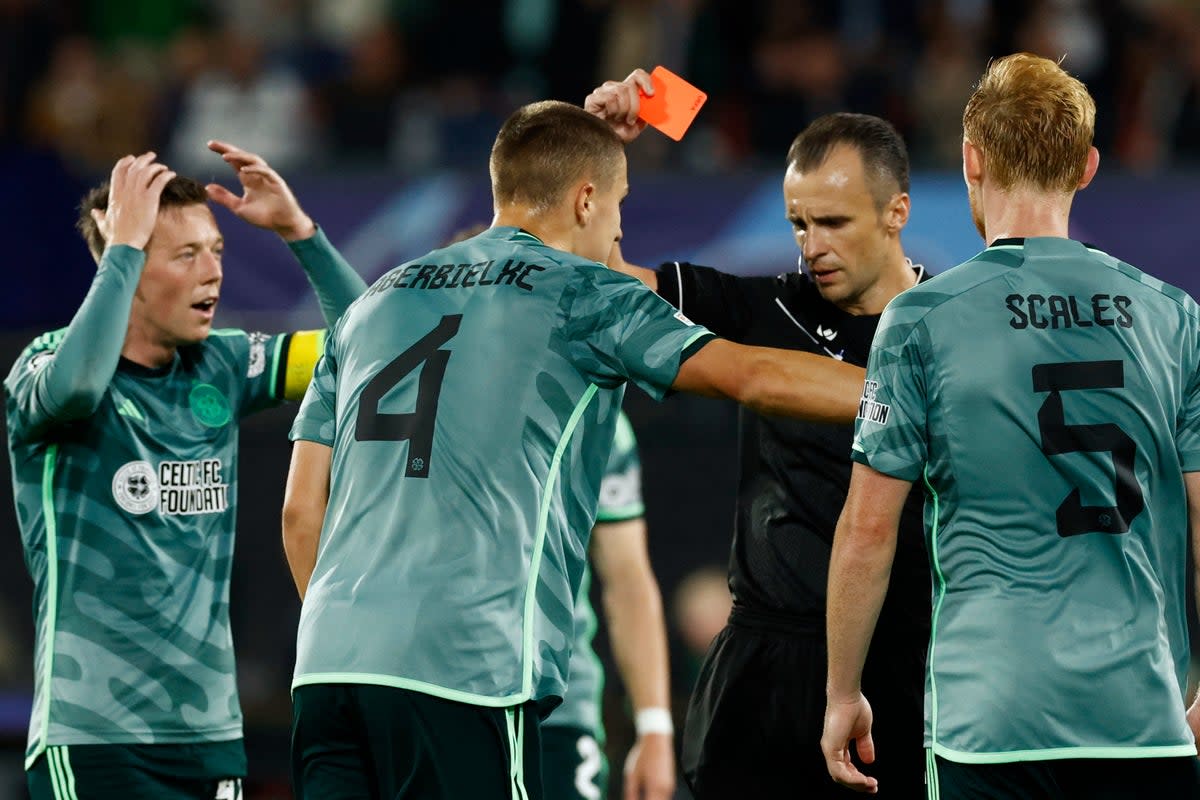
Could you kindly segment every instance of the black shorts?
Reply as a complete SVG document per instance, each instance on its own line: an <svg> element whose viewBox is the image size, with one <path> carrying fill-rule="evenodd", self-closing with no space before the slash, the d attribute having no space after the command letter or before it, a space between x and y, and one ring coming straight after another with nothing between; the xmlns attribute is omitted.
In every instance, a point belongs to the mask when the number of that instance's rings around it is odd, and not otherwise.
<svg viewBox="0 0 1200 800"><path fill-rule="evenodd" d="M826 650L823 630L801 631L736 610L710 647L690 700L682 740L681 767L696 800L721 800L734 797L847 798L859 796L835 784L829 776L820 747L825 707ZM887 635L873 642L863 689L873 708L876 762L860 768L880 781L879 798L921 798L925 792L925 764L923 708L925 642ZM898 650L889 646L896 637L904 643Z"/></svg>
<svg viewBox="0 0 1200 800"><path fill-rule="evenodd" d="M1200 798L1200 760L1194 757L1131 759L1072 759L994 764L962 764L935 757L930 777L928 795L929 800L974 800L981 797L990 800L1146 800L1150 798Z"/></svg>
<svg viewBox="0 0 1200 800"><path fill-rule="evenodd" d="M542 779L544 796L550 800L600 800L608 797L608 765L602 744L596 739L593 731L577 727L546 725L541 728L542 751Z"/></svg>
<svg viewBox="0 0 1200 800"><path fill-rule="evenodd" d="M541 800L541 752L539 711L533 702L510 708L491 708L462 703L404 689L358 684L324 684L297 687L293 693L293 719L291 753L293 783L297 800L367 800L371 798L438 800Z"/></svg>
<svg viewBox="0 0 1200 800"><path fill-rule="evenodd" d="M32 800L242 800L241 778L245 771L245 758L241 740L231 742L180 745L77 745L48 747L27 771L27 786Z"/></svg>

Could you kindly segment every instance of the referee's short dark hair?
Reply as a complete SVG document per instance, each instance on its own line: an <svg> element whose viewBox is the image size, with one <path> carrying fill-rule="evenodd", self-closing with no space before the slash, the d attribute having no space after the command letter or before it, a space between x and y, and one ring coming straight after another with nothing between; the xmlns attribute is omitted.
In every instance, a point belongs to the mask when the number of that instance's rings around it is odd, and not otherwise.
<svg viewBox="0 0 1200 800"><path fill-rule="evenodd" d="M88 192L81 201L76 226L95 259L98 263L107 244L90 212L94 209L106 211L108 207L110 186L108 180ZM207 203L208 197L205 186L195 179L177 175L164 185L159 202L159 209L176 208Z"/></svg>
<svg viewBox="0 0 1200 800"><path fill-rule="evenodd" d="M818 168L823 164L832 149L838 145L846 145L856 148L861 155L877 206L881 208L894 193L909 193L910 184L907 148L901 136L892 124L876 116L855 113L839 112L820 117L807 126L793 141L787 156L787 167L803 173Z"/></svg>
<svg viewBox="0 0 1200 800"><path fill-rule="evenodd" d="M577 106L560 101L543 101L526 105L514 112L501 127L491 151L490 170L494 200L498 206L518 202L536 209L548 209L560 201L565 190L578 180L588 178L607 190L617 178L620 165L624 163L624 145L607 123Z"/></svg>

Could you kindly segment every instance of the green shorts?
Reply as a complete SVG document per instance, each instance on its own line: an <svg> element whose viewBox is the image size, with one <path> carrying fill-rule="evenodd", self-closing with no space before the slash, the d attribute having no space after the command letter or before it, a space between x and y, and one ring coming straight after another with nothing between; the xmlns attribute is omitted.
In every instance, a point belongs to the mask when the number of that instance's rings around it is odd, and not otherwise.
<svg viewBox="0 0 1200 800"><path fill-rule="evenodd" d="M545 797L554 800L598 800L608 797L608 766L603 747L594 736L594 732L582 727L543 725L541 732L542 746L542 778Z"/></svg>
<svg viewBox="0 0 1200 800"><path fill-rule="evenodd" d="M542 799L540 722L534 702L507 708L491 708L461 703L405 689L359 684L317 684L297 687L293 693L293 720L291 754L293 783L297 800L366 800L370 798L437 800L538 800Z"/></svg>
<svg viewBox="0 0 1200 800"><path fill-rule="evenodd" d="M241 778L245 775L246 763L242 740L218 743L142 745L129 744L50 746L27 771L27 784L32 800L242 800Z"/></svg>

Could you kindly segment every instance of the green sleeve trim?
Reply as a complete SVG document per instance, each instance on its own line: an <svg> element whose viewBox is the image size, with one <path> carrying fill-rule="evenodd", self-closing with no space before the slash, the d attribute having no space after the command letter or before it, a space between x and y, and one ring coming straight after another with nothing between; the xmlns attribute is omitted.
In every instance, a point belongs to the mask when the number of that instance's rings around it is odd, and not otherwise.
<svg viewBox="0 0 1200 800"><path fill-rule="evenodd" d="M57 610L58 584L58 545L53 483L56 466L58 445L49 445L44 456L42 483L42 510L45 527L47 568L47 613L44 629L47 635L40 685L43 701L40 715L35 723L39 731L36 735L37 743L32 752L27 755L25 762L26 769L30 769L47 747L52 689L53 663Z"/></svg>
<svg viewBox="0 0 1200 800"><path fill-rule="evenodd" d="M598 512L596 516L596 523L609 523L629 521L642 518L645 514L645 508L643 503L629 505L615 509L606 509Z"/></svg>
<svg viewBox="0 0 1200 800"><path fill-rule="evenodd" d="M552 499L564 452L580 421L586 408L598 391L597 384L590 384L576 405L565 427L554 452L540 502L534 549L525 596L523 624L523 664L522 695L527 699L533 696L533 665L535 648L533 638L533 621L536 604L536 592Z"/></svg>
<svg viewBox="0 0 1200 800"><path fill-rule="evenodd" d="M530 699L527 695L516 694L499 697L494 697L456 690L417 680L394 676L369 673L311 673L295 677L292 684L292 689L307 685L338 684L373 685L408 690L470 705L494 708L505 707L520 704Z"/></svg>
<svg viewBox="0 0 1200 800"><path fill-rule="evenodd" d="M286 369L286 363L281 356L287 343L290 338L291 334L284 334L276 336L270 365L268 367L271 377L269 389L269 397L273 400L282 400L280 388L282 372Z"/></svg>
<svg viewBox="0 0 1200 800"><path fill-rule="evenodd" d="M927 546L936 586L936 598L931 620L930 638L928 650L928 670L930 689L930 732L932 747L936 751L938 747L937 741L938 729L938 698L935 667L935 653L937 626L946 593L946 581L940 566L940 555L938 551L938 536L940 521L940 498L928 478L928 466L923 472L924 483L929 492L932 504L932 524L927 535Z"/></svg>
<svg viewBox="0 0 1200 800"><path fill-rule="evenodd" d="M685 342L684 346L681 350L679 361L680 366L697 352L710 341L719 337L704 328L696 333Z"/></svg>
<svg viewBox="0 0 1200 800"><path fill-rule="evenodd" d="M934 743L933 750L937 756L953 762L969 764L990 764L1071 759L1121 759L1164 758L1196 756L1197 750L1194 744L1152 746L1070 747L978 753L957 751Z"/></svg>

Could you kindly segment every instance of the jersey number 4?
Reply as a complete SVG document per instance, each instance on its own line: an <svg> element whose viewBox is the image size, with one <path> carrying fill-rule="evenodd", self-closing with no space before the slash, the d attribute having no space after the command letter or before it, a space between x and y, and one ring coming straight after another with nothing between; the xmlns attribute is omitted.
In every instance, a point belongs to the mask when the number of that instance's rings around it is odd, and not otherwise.
<svg viewBox="0 0 1200 800"><path fill-rule="evenodd" d="M1072 425L1066 424L1061 391L1124 388L1123 361L1116 360L1038 364L1031 369L1034 392L1050 392L1037 413L1043 452L1048 456L1081 452L1111 452L1114 471L1115 506L1083 506L1080 489L1076 487L1058 507L1056 517L1058 534L1063 537L1095 532L1113 534L1127 533L1131 522L1144 508L1144 497L1134 472L1136 443L1115 423Z"/></svg>
<svg viewBox="0 0 1200 800"><path fill-rule="evenodd" d="M444 315L435 328L381 369L365 386L360 397L355 430L356 441L410 441L405 477L427 478L429 473L434 427L442 385L451 351L440 348L457 334L463 315ZM383 413L378 410L383 397L402 380L419 367L420 371L415 411L405 413Z"/></svg>

